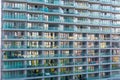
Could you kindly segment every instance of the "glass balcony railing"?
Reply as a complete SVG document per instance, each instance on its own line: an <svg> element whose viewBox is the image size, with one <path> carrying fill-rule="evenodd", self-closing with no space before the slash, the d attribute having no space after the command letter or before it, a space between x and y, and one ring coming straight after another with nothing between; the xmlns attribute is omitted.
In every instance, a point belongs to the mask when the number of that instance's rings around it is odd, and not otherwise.
<svg viewBox="0 0 120 80"><path fill-rule="evenodd" d="M55 13L60 13L59 9L52 9L44 8L44 12Z"/></svg>
<svg viewBox="0 0 120 80"><path fill-rule="evenodd" d="M57 58L55 57L60 58L58 57L62 58L67 57L65 58L74 57L72 58L77 57L83 56L81 57L86 56L88 55L86 53L76 54L65 54L67 53L61 54L56 54L58 53L45 55L40 54L42 55L25 55L21 53L20 55L9 55L5 54L3 57L3 59L26 59L30 58L28 59L32 58L30 59L37 58Z"/></svg>
<svg viewBox="0 0 120 80"><path fill-rule="evenodd" d="M100 7L98 7L90 6L89 9L96 10L100 10Z"/></svg>
<svg viewBox="0 0 120 80"><path fill-rule="evenodd" d="M70 23L74 23L73 19L64 19L64 22Z"/></svg>
<svg viewBox="0 0 120 80"><path fill-rule="evenodd" d="M112 67L112 70L119 70L120 69L119 65L118 67Z"/></svg>
<svg viewBox="0 0 120 80"><path fill-rule="evenodd" d="M93 21L89 23L92 25L100 25L100 22L97 22Z"/></svg>
<svg viewBox="0 0 120 80"><path fill-rule="evenodd" d="M99 56L99 53L88 53L88 56Z"/></svg>
<svg viewBox="0 0 120 80"><path fill-rule="evenodd" d="M44 2L44 0L26 0L29 2Z"/></svg>
<svg viewBox="0 0 120 80"><path fill-rule="evenodd" d="M91 14L87 12L85 13L79 12L75 14L78 14L76 15L83 16L89 16Z"/></svg>
<svg viewBox="0 0 120 80"><path fill-rule="evenodd" d="M3 26L3 29L25 29L25 26Z"/></svg>
<svg viewBox="0 0 120 80"><path fill-rule="evenodd" d="M110 4L111 4L111 0L100 0L101 3Z"/></svg>
<svg viewBox="0 0 120 80"><path fill-rule="evenodd" d="M101 61L101 63L110 63L112 61L108 60L105 60Z"/></svg>
<svg viewBox="0 0 120 80"><path fill-rule="evenodd" d="M11 45L13 46L4 45L3 48L4 49L18 49L27 48L25 46L19 45L18 46L16 45L17 46L13 45L15 46Z"/></svg>
<svg viewBox="0 0 120 80"><path fill-rule="evenodd" d="M88 45L88 48L99 48L99 45L95 45L91 46L93 45Z"/></svg>
<svg viewBox="0 0 120 80"><path fill-rule="evenodd" d="M21 78L25 78L25 75L23 74L18 74L14 75L16 74L12 75L14 74L8 75L10 74L5 74L4 76L3 74L3 79L8 79Z"/></svg>
<svg viewBox="0 0 120 80"><path fill-rule="evenodd" d="M101 79L106 78L110 78L112 76L108 75L105 75L100 77Z"/></svg>
<svg viewBox="0 0 120 80"><path fill-rule="evenodd" d="M93 76L89 77L88 76L88 80L99 80L99 76L91 77Z"/></svg>
<svg viewBox="0 0 120 80"><path fill-rule="evenodd" d="M89 26L90 22L88 21L77 20L77 22L75 23L82 24L86 24L86 22Z"/></svg>
<svg viewBox="0 0 120 80"><path fill-rule="evenodd" d="M64 71L59 73L62 75L63 74L72 74L74 72L70 71Z"/></svg>
<svg viewBox="0 0 120 80"><path fill-rule="evenodd" d="M117 78L115 77L120 77L120 74L118 73L112 73L112 76L110 77Z"/></svg>
<svg viewBox="0 0 120 80"><path fill-rule="evenodd" d="M83 69L79 70L75 70L74 73L78 73L87 72L86 69Z"/></svg>
<svg viewBox="0 0 120 80"><path fill-rule="evenodd" d="M106 67L108 68L101 68L98 70L103 71L110 70L110 68Z"/></svg>
<svg viewBox="0 0 120 80"><path fill-rule="evenodd" d="M43 21L45 19L42 17L31 17L27 20L34 20L39 21Z"/></svg>
<svg viewBox="0 0 120 80"><path fill-rule="evenodd" d="M18 45L14 45L8 46L10 45L5 45L4 44L3 49L23 49L24 48L25 49L36 48L36 49L39 48L37 49L42 48L48 48L52 49L57 48L64 48L62 49L67 48L77 48L75 49L80 48L87 48L87 46L85 45L76 45L78 46L74 45L75 46L71 45L62 45L60 46L56 45L52 46L51 44L51 46L47 45L30 45L24 46L20 45L16 46ZM45 38L40 38L34 37L36 38L30 37L28 38L27 39L43 39ZM92 46L94 47L88 47L91 48L100 48L96 46ZM20 39L25 39L27 38L17 38ZM107 47L106 46L106 48L107 48Z"/></svg>
<svg viewBox="0 0 120 80"><path fill-rule="evenodd" d="M38 77L39 76L40 77L44 75L42 72L37 72L39 73L27 73L27 75L25 76L30 77Z"/></svg>
<svg viewBox="0 0 120 80"><path fill-rule="evenodd" d="M110 53L101 53L98 55L103 56L110 56L112 54Z"/></svg>
<svg viewBox="0 0 120 80"><path fill-rule="evenodd" d="M32 7L34 8L29 8L28 11L34 11L43 12L45 10L42 8L36 8Z"/></svg>
<svg viewBox="0 0 120 80"><path fill-rule="evenodd" d="M99 2L99 0L89 0L95 2Z"/></svg>
<svg viewBox="0 0 120 80"><path fill-rule="evenodd" d="M120 24L113 24L113 26L120 26Z"/></svg>
<svg viewBox="0 0 120 80"><path fill-rule="evenodd" d="M29 27L29 26L25 28L27 29L38 30L43 30L44 29L43 26L33 26Z"/></svg>
<svg viewBox="0 0 120 80"><path fill-rule="evenodd" d="M78 61L77 63L77 61L73 64L78 65L87 64L87 61Z"/></svg>
<svg viewBox="0 0 120 80"><path fill-rule="evenodd" d="M87 63L91 64L98 64L100 62L98 61L91 61Z"/></svg>
<svg viewBox="0 0 120 80"><path fill-rule="evenodd" d="M48 22L61 23L62 22L63 23L70 24L74 23L75 24L86 24L87 22L87 25L95 25L100 26L98 25L107 26L120 26L120 24L104 23L96 22L85 21L79 20L75 21L72 19L73 20L69 19L71 20L65 20L67 19L63 20L59 19L60 18L56 18L50 19L52 18L46 19L43 17L31 17L30 19L29 17L28 21L32 22L30 21L35 22L35 21L44 22ZM40 29L44 27L41 27L37 26L39 27L35 26L29 27L19 26L15 27L17 26L3 26L4 29L8 28L6 29L8 29L12 28L11 29L15 28L13 29L26 29L24 28L31 29L29 28L34 29ZM28 18L4 18L7 19L13 19L24 20L28 20L26 19ZM83 30L82 29L82 31L83 31ZM105 32L106 32L106 31L105 30Z"/></svg>
<svg viewBox="0 0 120 80"><path fill-rule="evenodd" d="M73 45L62 45L64 46L60 46L60 48L73 48Z"/></svg>
<svg viewBox="0 0 120 80"><path fill-rule="evenodd" d="M3 39L26 39L26 36L12 36L7 35L3 36Z"/></svg>
<svg viewBox="0 0 120 80"><path fill-rule="evenodd" d="M67 2L61 2L62 5L69 6L74 6L75 5L74 2L69 2L71 1Z"/></svg>
<svg viewBox="0 0 120 80"><path fill-rule="evenodd" d="M3 19L18 19L19 20L20 19L27 20L27 17L24 15L20 15L18 16L3 16Z"/></svg>
<svg viewBox="0 0 120 80"><path fill-rule="evenodd" d="M91 72L95 72L100 70L98 69L89 69L86 71Z"/></svg>
<svg viewBox="0 0 120 80"><path fill-rule="evenodd" d="M90 16L93 17L101 18L100 17L100 15L96 14L92 14L91 12Z"/></svg>
<svg viewBox="0 0 120 80"><path fill-rule="evenodd" d="M115 5L119 5L120 3L119 1L112 1L112 4Z"/></svg>
<svg viewBox="0 0 120 80"><path fill-rule="evenodd" d="M18 65L3 65L3 68L6 69L13 69L20 68L24 68L24 65L20 64L16 64Z"/></svg>
<svg viewBox="0 0 120 80"><path fill-rule="evenodd" d="M51 22L60 22L62 21L58 18L49 18L48 21Z"/></svg>
<svg viewBox="0 0 120 80"><path fill-rule="evenodd" d="M64 31L74 31L74 28L64 28Z"/></svg>
<svg viewBox="0 0 120 80"><path fill-rule="evenodd" d="M58 0L53 0L55 1L51 1L51 2L49 1L45 2L49 4L60 5L61 2Z"/></svg>
<svg viewBox="0 0 120 80"><path fill-rule="evenodd" d="M87 48L87 46L85 45L74 45L74 48Z"/></svg>
<svg viewBox="0 0 120 80"><path fill-rule="evenodd" d="M43 64L39 63L40 64L31 65L29 64L28 63L27 68L31 68L40 67L50 67L57 66L58 63L47 63Z"/></svg>
<svg viewBox="0 0 120 80"><path fill-rule="evenodd" d="M19 10L24 11L28 9L25 7L14 7L10 6L8 7L3 7L3 9L7 9L14 10Z"/></svg>
<svg viewBox="0 0 120 80"><path fill-rule="evenodd" d="M58 72L47 72L43 75L45 76L49 76L58 75Z"/></svg>

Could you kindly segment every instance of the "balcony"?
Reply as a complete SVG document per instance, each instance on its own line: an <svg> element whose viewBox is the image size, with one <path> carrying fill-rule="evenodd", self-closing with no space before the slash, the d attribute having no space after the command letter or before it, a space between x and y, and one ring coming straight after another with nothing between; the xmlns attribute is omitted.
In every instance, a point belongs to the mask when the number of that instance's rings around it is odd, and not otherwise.
<svg viewBox="0 0 120 80"><path fill-rule="evenodd" d="M93 76L89 77L88 76L88 80L99 80L99 76L91 77Z"/></svg>
<svg viewBox="0 0 120 80"><path fill-rule="evenodd" d="M43 75L45 76L49 76L58 75L58 72L47 72Z"/></svg>
<svg viewBox="0 0 120 80"><path fill-rule="evenodd" d="M86 12L86 13L79 12L77 13L76 14L76 15L89 17L90 13Z"/></svg>
<svg viewBox="0 0 120 80"><path fill-rule="evenodd" d="M43 4L44 0L28 0L28 2L32 2L35 3L33 2L38 3L36 2L41 3L42 2Z"/></svg>
<svg viewBox="0 0 120 80"><path fill-rule="evenodd" d="M89 0L92 2L97 2L97 3L101 1L97 0Z"/></svg>
<svg viewBox="0 0 120 80"><path fill-rule="evenodd" d="M74 23L74 20L72 19L64 19L64 22L67 23Z"/></svg>
<svg viewBox="0 0 120 80"><path fill-rule="evenodd" d="M47 0L46 3L47 4L49 4L60 5L60 1L58 0L50 0L52 1Z"/></svg>
<svg viewBox="0 0 120 80"><path fill-rule="evenodd" d="M110 78L112 76L108 75L105 75L100 77L101 79L106 78Z"/></svg>
<svg viewBox="0 0 120 80"><path fill-rule="evenodd" d="M8 65L10 64L6 65L7 64L3 65L4 70L5 69L13 69L20 68L24 68L24 65L20 63L17 63L17 65L13 64L14 65Z"/></svg>
<svg viewBox="0 0 120 80"><path fill-rule="evenodd" d="M104 57L109 56L112 54L110 53L100 53L99 55Z"/></svg>
<svg viewBox="0 0 120 80"><path fill-rule="evenodd" d="M110 8L102 8L101 6L100 10L105 11L112 12L112 9Z"/></svg>
<svg viewBox="0 0 120 80"><path fill-rule="evenodd" d="M5 35L4 37L3 35L3 40L24 40L22 39L27 40L27 39L30 40L49 40L47 39L51 40L49 39L53 40L58 39L58 36L53 37L49 37L45 36L46 37L38 36L23 36L25 35L21 36L11 36Z"/></svg>
<svg viewBox="0 0 120 80"><path fill-rule="evenodd" d="M90 22L89 21L77 20L77 22L75 23L80 24L86 24L86 22L89 26Z"/></svg>
<svg viewBox="0 0 120 80"><path fill-rule="evenodd" d="M119 74L113 73L111 77L114 78L118 78L119 79L120 78L120 74L118 73Z"/></svg>
<svg viewBox="0 0 120 80"><path fill-rule="evenodd" d="M87 61L77 61L73 64L78 65L86 65L87 63Z"/></svg>
<svg viewBox="0 0 120 80"><path fill-rule="evenodd" d="M88 48L99 48L99 45L88 45Z"/></svg>
<svg viewBox="0 0 120 80"><path fill-rule="evenodd" d="M120 26L120 24L114 24L114 23L111 25L116 26Z"/></svg>
<svg viewBox="0 0 120 80"><path fill-rule="evenodd" d="M34 11L35 13L35 11L39 12L43 12L45 10L42 8L37 8L31 7L33 8L29 8L28 11Z"/></svg>
<svg viewBox="0 0 120 80"><path fill-rule="evenodd" d="M74 73L82 73L87 72L86 69L83 69L79 70L75 70Z"/></svg>
<svg viewBox="0 0 120 80"><path fill-rule="evenodd" d="M90 24L91 25L100 25L100 22L91 21Z"/></svg>
<svg viewBox="0 0 120 80"><path fill-rule="evenodd" d="M87 48L87 46L85 45L74 45L74 48Z"/></svg>
<svg viewBox="0 0 120 80"><path fill-rule="evenodd" d="M17 39L26 39L26 37L24 36L13 36L9 35L11 36L7 35L5 35L4 34L3 39L8 39L6 40L10 39L14 39L12 40Z"/></svg>
<svg viewBox="0 0 120 80"><path fill-rule="evenodd" d="M6 30L18 30L16 29L21 30L25 30L25 26L3 26L3 29Z"/></svg>
<svg viewBox="0 0 120 80"><path fill-rule="evenodd" d="M24 15L15 16L11 16L5 15L7 16L3 16L3 19L7 19L10 20L8 19L17 20L27 20L27 17Z"/></svg>
<svg viewBox="0 0 120 80"><path fill-rule="evenodd" d="M60 48L73 48L73 45L61 45Z"/></svg>
<svg viewBox="0 0 120 80"><path fill-rule="evenodd" d="M90 17L100 18L100 15L98 14L92 14L91 12Z"/></svg>
<svg viewBox="0 0 120 80"><path fill-rule="evenodd" d="M87 63L92 64L98 64L100 62L98 61L90 61Z"/></svg>
<svg viewBox="0 0 120 80"><path fill-rule="evenodd" d="M98 70L102 71L106 71L111 69L108 67L106 68L101 68Z"/></svg>
<svg viewBox="0 0 120 80"><path fill-rule="evenodd" d="M63 1L62 0L61 5L65 6L69 6L74 7L75 3L74 5L74 2L69 2L71 1L67 2Z"/></svg>
<svg viewBox="0 0 120 80"><path fill-rule="evenodd" d="M56 13L54 14L58 13L57 14L60 13L59 9L54 9L44 8L44 12L52 13Z"/></svg>
<svg viewBox="0 0 120 80"><path fill-rule="evenodd" d="M86 4L82 5L78 3L75 3L75 7L78 8L86 9L90 7Z"/></svg>
<svg viewBox="0 0 120 80"><path fill-rule="evenodd" d="M12 75L5 74L4 76L3 74L3 79L13 79L14 80L16 78L25 78L25 75L23 74L13 74L15 75L11 74Z"/></svg>
<svg viewBox="0 0 120 80"><path fill-rule="evenodd" d="M104 4L104 3L107 4L111 4L111 0L100 0L100 2Z"/></svg>
<svg viewBox="0 0 120 80"><path fill-rule="evenodd" d="M119 65L118 67L112 67L112 70L120 70L120 69Z"/></svg>
<svg viewBox="0 0 120 80"><path fill-rule="evenodd" d="M54 53L54 54L44 54L44 55L43 54L40 54L40 55L26 55L22 53L18 53L16 54L14 53L14 55L8 55L8 54L4 54L3 58L4 60L9 60L10 59L10 60L18 59L21 60L21 59L31 59L32 60L33 58L40 58L43 59L43 58L46 58L47 59L47 58L69 58L69 57L74 58L74 57L84 57L88 55L86 53L82 53L82 54L65 54L65 53L63 54L61 53L62 54ZM18 55L17 54L18 54Z"/></svg>
<svg viewBox="0 0 120 80"><path fill-rule="evenodd" d="M73 74L73 72L71 71L64 71L59 73L62 75L65 74Z"/></svg>
<svg viewBox="0 0 120 80"><path fill-rule="evenodd" d="M101 63L111 63L111 61L109 60L102 60Z"/></svg>
<svg viewBox="0 0 120 80"><path fill-rule="evenodd" d="M74 31L74 28L64 28L64 31Z"/></svg>
<svg viewBox="0 0 120 80"><path fill-rule="evenodd" d="M97 69L89 69L86 71L91 72L95 72L100 70L96 68Z"/></svg>
<svg viewBox="0 0 120 80"><path fill-rule="evenodd" d="M27 72L27 77L40 77L44 75L42 72L35 73L29 72L28 74Z"/></svg>
<svg viewBox="0 0 120 80"><path fill-rule="evenodd" d="M111 48L111 46L109 45L102 45L98 47L102 48Z"/></svg>
<svg viewBox="0 0 120 80"><path fill-rule="evenodd" d="M73 57L73 55L71 54L62 53L57 57Z"/></svg>
<svg viewBox="0 0 120 80"><path fill-rule="evenodd" d="M49 22L53 22L60 23L62 21L58 18L49 18L48 20Z"/></svg>
<svg viewBox="0 0 120 80"><path fill-rule="evenodd" d="M3 49L21 49L26 48L26 47L22 45L17 45L19 46L16 45L12 46L14 45L8 46L9 45L5 45L4 44Z"/></svg>
<svg viewBox="0 0 120 80"><path fill-rule="evenodd" d="M82 56L87 56L87 53L73 53L75 54L71 56L79 57L81 56L84 57Z"/></svg>
<svg viewBox="0 0 120 80"><path fill-rule="evenodd" d="M16 7L8 6L10 7L6 6L8 7L3 7L3 10L9 10L13 11L11 10L15 11L13 10L22 11L26 11L28 9L24 7Z"/></svg>
<svg viewBox="0 0 120 80"><path fill-rule="evenodd" d="M120 2L118 1L112 1L113 6L114 5L118 5L119 7Z"/></svg>
<svg viewBox="0 0 120 80"><path fill-rule="evenodd" d="M44 19L44 18L39 16L37 17L33 17L35 16L31 17L27 20L33 21L31 20L38 21L43 21Z"/></svg>
<svg viewBox="0 0 120 80"><path fill-rule="evenodd" d="M88 53L88 56L99 56L99 53Z"/></svg>
<svg viewBox="0 0 120 80"><path fill-rule="evenodd" d="M43 26L30 26L26 27L26 29L31 30L44 30Z"/></svg>
<svg viewBox="0 0 120 80"><path fill-rule="evenodd" d="M100 7L98 7L90 6L89 9L94 10L100 10Z"/></svg>

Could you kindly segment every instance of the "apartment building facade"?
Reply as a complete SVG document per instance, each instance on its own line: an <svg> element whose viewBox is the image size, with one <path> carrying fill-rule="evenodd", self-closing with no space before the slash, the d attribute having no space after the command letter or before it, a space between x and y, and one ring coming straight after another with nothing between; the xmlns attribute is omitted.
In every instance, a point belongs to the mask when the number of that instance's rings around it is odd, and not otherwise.
<svg viewBox="0 0 120 80"><path fill-rule="evenodd" d="M1 0L1 13L0 17L1 19L0 23L1 25L0 30L1 30L0 34L1 34L0 38L1 40L0 45L1 53L0 58L1 56L1 77L0 75L1 80L109 80L120 79L120 0Z"/></svg>

